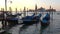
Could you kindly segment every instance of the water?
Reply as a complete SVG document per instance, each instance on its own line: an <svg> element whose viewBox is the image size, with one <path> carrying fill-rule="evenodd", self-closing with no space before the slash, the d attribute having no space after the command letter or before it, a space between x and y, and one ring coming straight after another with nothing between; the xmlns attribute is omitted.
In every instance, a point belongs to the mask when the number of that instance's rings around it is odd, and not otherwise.
<svg viewBox="0 0 60 34"><path fill-rule="evenodd" d="M36 24L30 25L24 25L21 27L19 27L19 28L18 32L19 30L18 34L60 34L60 13L59 15L60 12L55 12L54 14L53 12L53 16L51 13L50 25L45 27L41 27L40 22Z"/></svg>
<svg viewBox="0 0 60 34"><path fill-rule="evenodd" d="M54 18L50 20L50 25L44 29L41 30L40 28L41 32L40 30L41 34L60 34L60 15L56 14L59 13L60 13L60 12L56 12L52 14L54 15L52 17L52 15L51 13L51 18Z"/></svg>
<svg viewBox="0 0 60 34"><path fill-rule="evenodd" d="M60 12L57 12L53 13L53 17L51 13L51 16L50 25L45 27L41 27L40 23L37 24L37 27L36 24L35 24L28 26L23 26L21 29L23 30L19 32L21 33L19 34L60 34L60 15L57 14L60 13Z"/></svg>
<svg viewBox="0 0 60 34"><path fill-rule="evenodd" d="M0 28L2 28L2 23L0 21Z"/></svg>

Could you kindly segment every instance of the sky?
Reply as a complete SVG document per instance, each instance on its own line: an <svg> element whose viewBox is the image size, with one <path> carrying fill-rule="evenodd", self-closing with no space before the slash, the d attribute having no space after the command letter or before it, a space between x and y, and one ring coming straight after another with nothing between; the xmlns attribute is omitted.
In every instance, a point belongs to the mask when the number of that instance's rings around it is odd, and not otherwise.
<svg viewBox="0 0 60 34"><path fill-rule="evenodd" d="M20 9L23 10L25 6L27 10L27 8L30 9L35 9L35 7L36 3L38 8L42 7L46 9L48 9L51 4L52 8L57 9L55 10L60 11L60 7L59 9L60 4L60 0L11 0L7 0L7 9L8 11L10 6L14 12L15 8L17 8L19 11ZM5 8L5 0L0 0L0 8ZM10 2L12 1L12 3Z"/></svg>

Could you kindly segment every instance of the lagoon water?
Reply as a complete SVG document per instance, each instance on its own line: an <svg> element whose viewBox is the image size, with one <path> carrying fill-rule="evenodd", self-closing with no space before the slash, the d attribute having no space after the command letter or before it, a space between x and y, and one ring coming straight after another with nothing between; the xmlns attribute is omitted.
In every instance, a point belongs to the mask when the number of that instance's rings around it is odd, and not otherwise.
<svg viewBox="0 0 60 34"><path fill-rule="evenodd" d="M28 25L23 25L23 26L19 28L19 30L18 34L60 34L60 12L54 12L52 16L52 14L50 15L51 17L50 21L50 25L46 27L41 27L41 26L40 22L36 24L30 25L26 26ZM0 24L1 24L1 23L0 22ZM1 26L0 25L0 27L1 27Z"/></svg>

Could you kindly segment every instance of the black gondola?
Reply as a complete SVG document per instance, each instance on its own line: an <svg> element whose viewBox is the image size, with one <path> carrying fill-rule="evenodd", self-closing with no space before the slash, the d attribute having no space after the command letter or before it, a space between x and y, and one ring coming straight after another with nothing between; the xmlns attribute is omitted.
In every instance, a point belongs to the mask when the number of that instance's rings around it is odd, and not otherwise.
<svg viewBox="0 0 60 34"><path fill-rule="evenodd" d="M23 18L22 17L23 23L24 24L31 24L33 19L35 15L35 13L31 16L27 16Z"/></svg>
<svg viewBox="0 0 60 34"><path fill-rule="evenodd" d="M37 16L36 17L34 13L32 16L28 16L23 19L21 20L23 20L23 24L33 24L39 21L39 19L41 16L41 14L40 14Z"/></svg>
<svg viewBox="0 0 60 34"><path fill-rule="evenodd" d="M50 24L50 14L47 13L45 17L41 20L41 26L45 26Z"/></svg>
<svg viewBox="0 0 60 34"><path fill-rule="evenodd" d="M18 19L20 18L16 18L18 14L14 14L16 15L7 15L6 19L9 25L9 26L13 26L17 24L18 24ZM21 16L21 14L18 15Z"/></svg>
<svg viewBox="0 0 60 34"><path fill-rule="evenodd" d="M34 17L33 19L35 23L38 23L40 20L41 15L42 16L40 13L39 15Z"/></svg>

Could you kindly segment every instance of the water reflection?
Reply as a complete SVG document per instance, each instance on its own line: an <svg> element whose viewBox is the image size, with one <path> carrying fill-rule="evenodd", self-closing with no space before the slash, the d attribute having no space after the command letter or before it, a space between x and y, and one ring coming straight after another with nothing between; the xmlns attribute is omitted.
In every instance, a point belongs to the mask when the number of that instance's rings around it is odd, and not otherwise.
<svg viewBox="0 0 60 34"><path fill-rule="evenodd" d="M24 25L20 28L20 32L21 31L28 28L29 25Z"/></svg>
<svg viewBox="0 0 60 34"><path fill-rule="evenodd" d="M24 25L21 27L20 26L19 34L32 34L36 32L34 31L38 32L36 31L38 24L37 22L36 24Z"/></svg>
<svg viewBox="0 0 60 34"><path fill-rule="evenodd" d="M29 26L34 24L26 25L24 24L21 28L20 26L19 34L23 31L27 31L25 30L28 29Z"/></svg>
<svg viewBox="0 0 60 34"><path fill-rule="evenodd" d="M40 33L40 34L44 34L42 33L46 31L44 30L50 25L46 26L41 26Z"/></svg>

